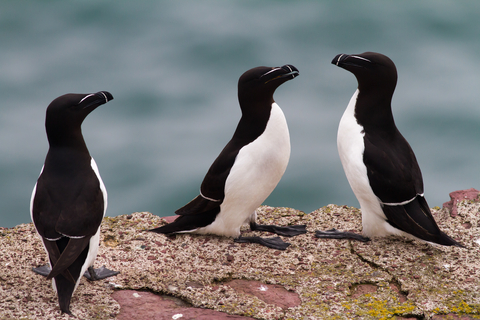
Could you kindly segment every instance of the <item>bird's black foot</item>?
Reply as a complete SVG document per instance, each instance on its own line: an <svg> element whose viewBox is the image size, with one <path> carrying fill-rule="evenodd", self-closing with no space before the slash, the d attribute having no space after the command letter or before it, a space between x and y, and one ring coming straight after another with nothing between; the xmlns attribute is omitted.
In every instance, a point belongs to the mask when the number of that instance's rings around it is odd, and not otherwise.
<svg viewBox="0 0 480 320"><path fill-rule="evenodd" d="M280 237L264 238L258 237L244 237L240 236L239 238L235 238L233 242L240 243L256 243L265 246L269 248L280 250L286 250L289 245L290 247L290 243L287 243L283 241Z"/></svg>
<svg viewBox="0 0 480 320"><path fill-rule="evenodd" d="M254 223L250 223L250 229L253 231L265 231L277 234L282 236L291 237L307 233L306 226L307 225L299 225L287 226L281 227L283 226L267 225L261 225Z"/></svg>
<svg viewBox="0 0 480 320"><path fill-rule="evenodd" d="M108 269L104 266L101 267L97 269L94 269L91 265L86 272L85 271L84 275L88 280L93 281L104 279L109 277L114 276L120 273L119 271L113 271Z"/></svg>
<svg viewBox="0 0 480 320"><path fill-rule="evenodd" d="M315 237L319 238L336 239L350 239L359 241L363 242L367 242L370 241L370 238L362 236L358 234L350 232L344 232L334 229L329 229L331 230L323 231L315 231Z"/></svg>
<svg viewBox="0 0 480 320"><path fill-rule="evenodd" d="M108 277L116 275L120 273L121 272L113 271L108 269L104 266L101 266L103 267L97 269L93 269L93 267L89 267L87 271L83 274L87 279L92 281L104 279ZM44 265L36 268L32 268L32 270L36 273L46 277L50 274L51 270L51 269L48 265Z"/></svg>
<svg viewBox="0 0 480 320"><path fill-rule="evenodd" d="M51 269L48 264L46 265L35 268L32 268L32 272L33 271L36 273L46 277L50 274L51 270Z"/></svg>
<svg viewBox="0 0 480 320"><path fill-rule="evenodd" d="M69 309L65 310L61 310L61 314L63 315L64 314L68 314L70 317L77 318Z"/></svg>

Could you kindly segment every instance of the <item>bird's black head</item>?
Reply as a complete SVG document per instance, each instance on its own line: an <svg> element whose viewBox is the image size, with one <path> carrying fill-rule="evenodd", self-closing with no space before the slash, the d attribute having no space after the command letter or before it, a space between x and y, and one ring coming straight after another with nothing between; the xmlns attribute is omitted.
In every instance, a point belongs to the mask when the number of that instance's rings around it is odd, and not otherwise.
<svg viewBox="0 0 480 320"><path fill-rule="evenodd" d="M89 94L65 94L53 100L47 108L45 124L48 138L51 143L55 141L62 141L71 135L76 135L81 134L81 125L87 115L101 105L104 104L113 99L113 97L108 91L100 91L100 92Z"/></svg>
<svg viewBox="0 0 480 320"><path fill-rule="evenodd" d="M246 104L249 102L255 102L259 101L273 103L273 95L275 91L280 85L289 80L293 79L299 75L299 70L292 65L285 65L281 67L266 67L262 66L251 69L247 71L239 78L238 87L238 96L241 106Z"/></svg>
<svg viewBox="0 0 480 320"><path fill-rule="evenodd" d="M361 54L351 54L353 55L341 54L337 55L332 61L332 63L353 73L357 79L360 91L374 90L380 88L383 90L388 89L393 95L397 80L397 71L395 65L392 60L383 54L372 52L366 52Z"/></svg>

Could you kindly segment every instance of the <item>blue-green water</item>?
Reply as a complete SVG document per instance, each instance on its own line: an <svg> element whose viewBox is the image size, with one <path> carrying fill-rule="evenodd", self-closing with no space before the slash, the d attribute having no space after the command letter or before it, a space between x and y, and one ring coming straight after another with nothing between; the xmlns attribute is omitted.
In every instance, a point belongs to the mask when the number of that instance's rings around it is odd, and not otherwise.
<svg viewBox="0 0 480 320"><path fill-rule="evenodd" d="M399 79L392 106L397 125L414 149L423 172L427 200L431 206L442 205L451 191L473 187L480 189L480 1L208 1L1 1L0 10L0 226L9 227L30 221L29 212L30 195L43 163L48 147L44 130L44 110L55 97L70 92L86 93L107 90L116 98L92 113L84 122L83 131L89 150L95 158L109 193L109 216L148 210L160 216L169 215L197 195L199 186L209 166L232 135L240 116L236 95L237 78L246 70L259 65L276 66L293 63L300 71L300 77L281 86L274 97L287 117L291 134L292 154L287 172L265 204L292 207L308 212L330 203L359 206L343 173L336 149L336 134L338 123L357 84L353 75L329 63L336 54L375 51L388 55L397 65Z"/></svg>

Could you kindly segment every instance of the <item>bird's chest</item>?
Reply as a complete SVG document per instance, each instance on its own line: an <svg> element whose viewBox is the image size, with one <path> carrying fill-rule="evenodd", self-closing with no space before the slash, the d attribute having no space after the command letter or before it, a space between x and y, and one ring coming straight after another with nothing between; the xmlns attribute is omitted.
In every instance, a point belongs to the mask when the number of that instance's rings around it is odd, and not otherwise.
<svg viewBox="0 0 480 320"><path fill-rule="evenodd" d="M349 167L356 166L354 167L363 166L363 156L365 148L364 138L365 134L364 128L357 121L355 117L355 106L358 95L358 89L352 97L341 119L338 130L337 137L337 144L339 155L345 170Z"/></svg>
<svg viewBox="0 0 480 320"><path fill-rule="evenodd" d="M290 142L288 129L286 121L282 111L278 106L274 104L269 120L263 133L253 141L240 149L226 182L225 189L226 194L238 194L247 192L253 195L267 198L262 193L270 193L280 180L287 167L290 155Z"/></svg>
<svg viewBox="0 0 480 320"><path fill-rule="evenodd" d="M264 132L256 139L241 149L236 159L240 162L245 158L249 159L252 163L252 167L256 167L267 174L268 171L281 169L285 169L289 159L290 153L290 138L287 123L284 115L281 109L275 103L272 107L271 113Z"/></svg>

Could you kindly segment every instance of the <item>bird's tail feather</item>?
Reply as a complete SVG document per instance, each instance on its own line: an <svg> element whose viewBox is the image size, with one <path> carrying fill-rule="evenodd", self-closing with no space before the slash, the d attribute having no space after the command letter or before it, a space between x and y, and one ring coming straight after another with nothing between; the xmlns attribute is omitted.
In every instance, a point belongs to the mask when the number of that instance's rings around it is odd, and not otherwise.
<svg viewBox="0 0 480 320"><path fill-rule="evenodd" d="M193 231L199 228L204 227L212 223L215 219L220 210L220 207L216 207L216 208L198 215L184 215L180 216L173 222L163 226L154 229L148 230L153 232L165 234L169 234L183 232Z"/></svg>
<svg viewBox="0 0 480 320"><path fill-rule="evenodd" d="M440 230L432 215L427 203L423 196L419 195L412 201L403 205L384 205L383 210L389 224L398 229L425 241L432 242L442 245L449 246L455 246L464 247L464 246L450 237Z"/></svg>

